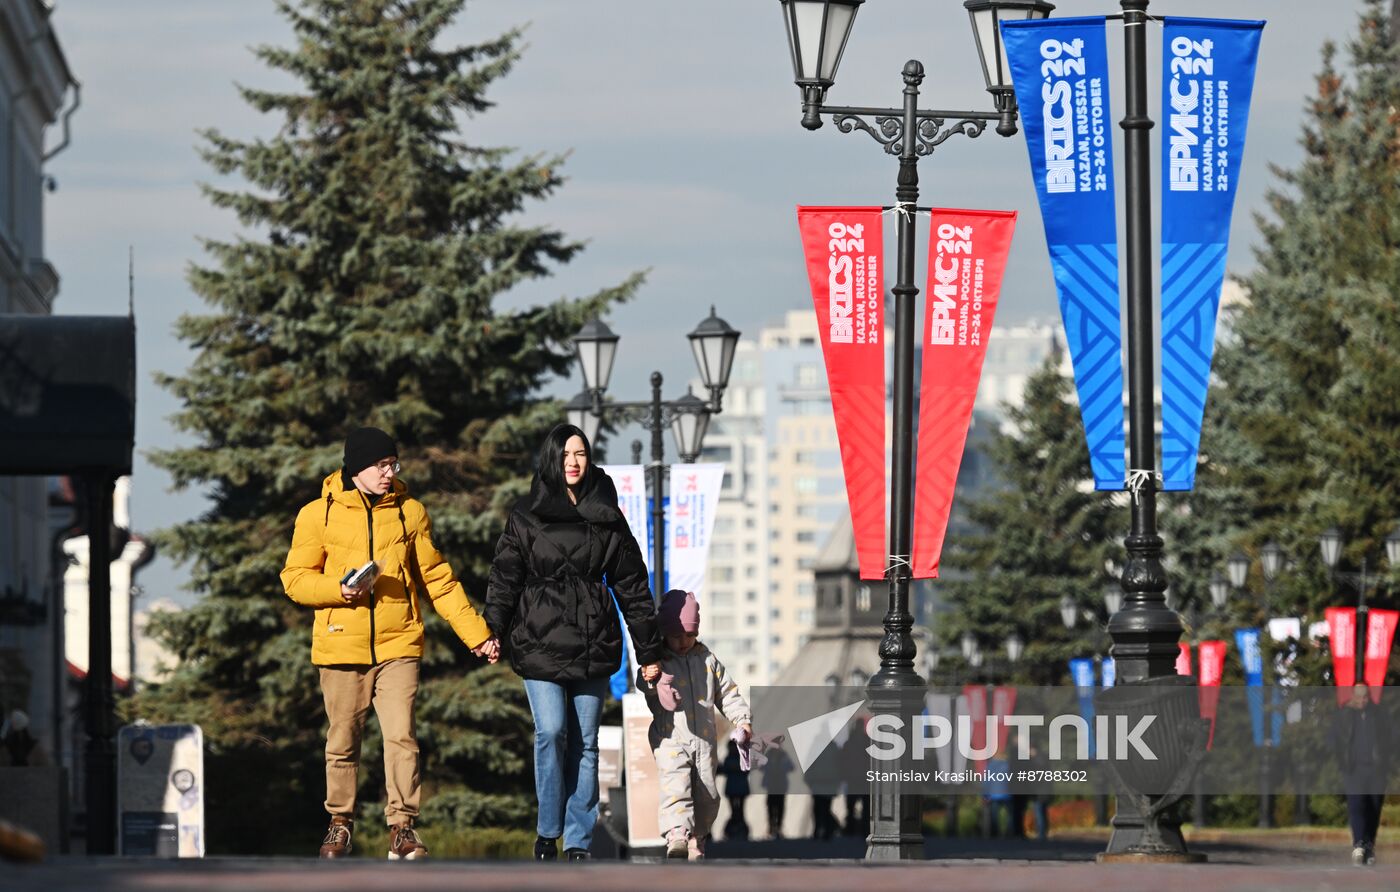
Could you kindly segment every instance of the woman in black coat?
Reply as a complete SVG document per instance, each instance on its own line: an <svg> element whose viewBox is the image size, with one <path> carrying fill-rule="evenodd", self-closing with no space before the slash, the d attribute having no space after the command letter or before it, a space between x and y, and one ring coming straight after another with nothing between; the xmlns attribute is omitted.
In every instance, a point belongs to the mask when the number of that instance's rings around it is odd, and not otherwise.
<svg viewBox="0 0 1400 892"><path fill-rule="evenodd" d="M598 804L597 733L609 677L618 670L622 654L622 632L613 598L622 609L640 665L658 664L662 649L647 570L639 547L619 508L616 489L607 474L592 464L589 442L579 427L561 424L549 433L538 454L530 495L515 505L499 540L490 574L484 617L525 686L535 724L535 778L538 803L536 858L549 861L557 857L556 840L562 835L569 860L587 858Z"/></svg>

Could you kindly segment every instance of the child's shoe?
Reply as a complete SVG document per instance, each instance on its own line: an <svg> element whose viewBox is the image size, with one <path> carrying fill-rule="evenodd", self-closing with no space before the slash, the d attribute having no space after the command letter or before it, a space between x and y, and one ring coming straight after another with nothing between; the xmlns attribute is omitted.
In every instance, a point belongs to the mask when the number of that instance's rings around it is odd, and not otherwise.
<svg viewBox="0 0 1400 892"><path fill-rule="evenodd" d="M682 827L671 828L666 837L666 856L668 860L685 860L689 854L688 832Z"/></svg>
<svg viewBox="0 0 1400 892"><path fill-rule="evenodd" d="M705 860L705 846L707 837L695 837L691 836L688 841L688 859L691 861Z"/></svg>

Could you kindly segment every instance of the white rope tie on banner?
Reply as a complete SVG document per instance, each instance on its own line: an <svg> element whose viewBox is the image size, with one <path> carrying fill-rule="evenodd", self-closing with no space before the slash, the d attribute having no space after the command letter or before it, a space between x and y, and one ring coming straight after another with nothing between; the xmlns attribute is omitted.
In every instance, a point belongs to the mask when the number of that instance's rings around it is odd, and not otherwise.
<svg viewBox="0 0 1400 892"><path fill-rule="evenodd" d="M1125 487L1132 493L1133 503L1138 503L1142 488L1150 482L1154 482L1159 485L1162 483L1162 475L1155 471L1143 469L1129 469L1125 483Z"/></svg>
<svg viewBox="0 0 1400 892"><path fill-rule="evenodd" d="M917 212L917 208L914 202L901 202L886 210L882 211L882 215L892 213L896 213L909 218L912 214Z"/></svg>
<svg viewBox="0 0 1400 892"><path fill-rule="evenodd" d="M908 568L911 574L913 569L911 561L907 556L891 555L889 564L886 569L886 575L887 577L900 566Z"/></svg>

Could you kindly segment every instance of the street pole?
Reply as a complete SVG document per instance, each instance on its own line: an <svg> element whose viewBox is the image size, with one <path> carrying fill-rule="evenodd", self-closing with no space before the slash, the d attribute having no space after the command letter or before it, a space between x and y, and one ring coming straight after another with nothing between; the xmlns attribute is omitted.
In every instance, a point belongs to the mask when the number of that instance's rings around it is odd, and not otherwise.
<svg viewBox="0 0 1400 892"><path fill-rule="evenodd" d="M903 139L900 148L896 196L900 211L897 215L897 280L892 289L895 305L892 472L888 610L883 620L884 634L879 647L880 667L866 685L875 708L892 713L898 711L901 692L924 687L925 683L913 668L916 650L912 635L913 619L909 611L913 451L913 407L915 312L918 289L914 284L915 255L915 208L918 198L917 103L924 72L921 62L910 60L903 67ZM905 793L898 782L872 784L872 818L866 858L872 860L905 860L922 858L923 843L921 797Z"/></svg>
<svg viewBox="0 0 1400 892"><path fill-rule="evenodd" d="M1128 365L1129 475L1132 492L1131 529L1125 541L1127 556L1122 574L1123 608L1111 617L1108 625L1118 677L1123 685L1147 684L1173 678L1182 628L1180 618L1165 605L1166 575L1162 562L1163 544L1156 527L1156 489L1153 292L1149 133L1155 124L1148 114L1146 33L1148 0L1122 0L1125 58L1125 115L1120 124L1125 134L1126 161L1125 202ZM1144 819L1128 796L1119 796L1107 855L1123 854L1143 836ZM1170 845L1185 853L1185 845L1176 826L1159 821Z"/></svg>
<svg viewBox="0 0 1400 892"><path fill-rule="evenodd" d="M663 377L659 371L654 371L651 375L652 395L650 405L651 461L648 470L652 493L651 517L652 521L652 565L654 569L654 580L653 591L658 601L665 588L666 583L665 566L665 512L663 506L665 478L662 408L662 387Z"/></svg>
<svg viewBox="0 0 1400 892"><path fill-rule="evenodd" d="M89 662L85 684L86 766L86 840L88 855L111 855L116 853L116 760L115 747L116 725L111 662L111 596L110 583L113 476L107 470L93 470L85 475L88 502Z"/></svg>

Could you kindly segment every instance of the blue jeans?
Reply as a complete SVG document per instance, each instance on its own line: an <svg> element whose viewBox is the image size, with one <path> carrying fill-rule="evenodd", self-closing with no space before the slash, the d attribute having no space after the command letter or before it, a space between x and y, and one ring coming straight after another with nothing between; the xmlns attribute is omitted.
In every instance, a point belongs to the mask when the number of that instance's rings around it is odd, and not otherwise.
<svg viewBox="0 0 1400 892"><path fill-rule="evenodd" d="M527 678L524 682L535 725L535 781L538 803L537 835L549 839L563 838L563 848L589 850L598 807L598 730L603 699L609 690L608 678L555 683Z"/></svg>

